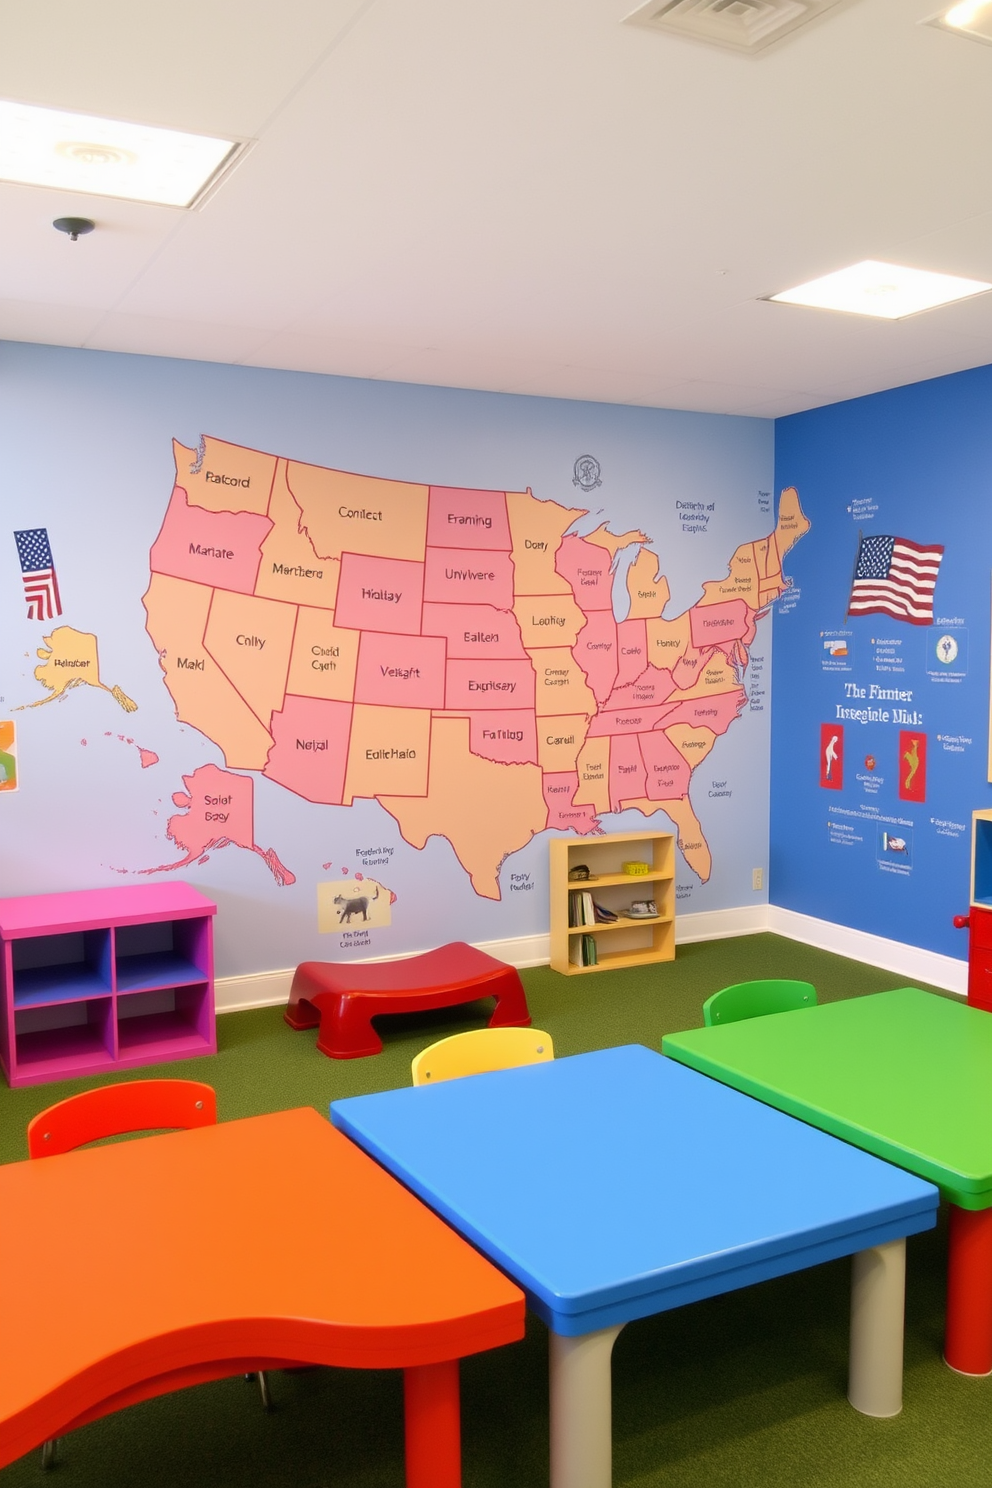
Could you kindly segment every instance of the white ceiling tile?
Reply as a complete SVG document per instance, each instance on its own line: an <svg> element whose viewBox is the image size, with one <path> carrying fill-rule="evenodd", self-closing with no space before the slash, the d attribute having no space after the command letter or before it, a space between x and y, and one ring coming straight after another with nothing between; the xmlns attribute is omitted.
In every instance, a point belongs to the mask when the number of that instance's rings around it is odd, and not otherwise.
<svg viewBox="0 0 992 1488"><path fill-rule="evenodd" d="M611 401L668 399L713 411L760 413L878 388L992 358L992 296L891 325L767 304L759 297L869 256L992 280L992 215L988 208L986 143L992 132L991 53L924 26L906 0L852 0L756 59L623 27L624 0L510 0L486 10L454 0L304 0L175 0L166 8L94 0L82 11L68 0L28 6L0 0L0 95L180 126L258 136L257 146L201 210L186 214L1 186L5 293L25 302L19 335L76 344L80 310L109 312L105 333L132 349L327 372ZM70 210L99 218L101 230L74 246L56 239L49 222Z"/></svg>
<svg viewBox="0 0 992 1488"><path fill-rule="evenodd" d="M81 346L102 315L101 311L86 307L39 304L23 300L1 299L0 304L0 340L36 342L56 345Z"/></svg>

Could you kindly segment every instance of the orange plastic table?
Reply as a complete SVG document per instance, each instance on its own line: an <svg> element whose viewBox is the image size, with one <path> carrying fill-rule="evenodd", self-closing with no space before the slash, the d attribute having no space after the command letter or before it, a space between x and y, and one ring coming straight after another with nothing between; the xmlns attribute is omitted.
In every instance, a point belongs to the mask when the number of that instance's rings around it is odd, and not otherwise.
<svg viewBox="0 0 992 1488"><path fill-rule="evenodd" d="M405 1370L407 1488L458 1488L460 1481L458 1358L523 1337L524 1299L521 1291L313 1109L299 1109L0 1167L0 1469L41 1443L131 1403L205 1380L296 1363Z"/></svg>

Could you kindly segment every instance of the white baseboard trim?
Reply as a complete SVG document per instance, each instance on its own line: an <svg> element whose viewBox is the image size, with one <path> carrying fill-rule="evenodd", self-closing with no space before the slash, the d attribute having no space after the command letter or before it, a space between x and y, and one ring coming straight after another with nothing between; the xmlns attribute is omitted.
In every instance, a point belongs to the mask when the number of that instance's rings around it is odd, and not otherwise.
<svg viewBox="0 0 992 1488"><path fill-rule="evenodd" d="M967 962L822 920L773 905L757 904L683 915L676 919L676 942L680 944L769 932L907 977L908 982L922 982L964 995L967 984ZM217 979L215 986L216 1012L222 1013L287 1004L294 968ZM519 969L549 964L550 936L543 934L477 943L479 949ZM412 952L363 959L368 963L397 960Z"/></svg>
<svg viewBox="0 0 992 1488"><path fill-rule="evenodd" d="M676 916L676 944L682 944L759 933L768 930L767 917L768 905L763 903L727 909L692 913Z"/></svg>
<svg viewBox="0 0 992 1488"><path fill-rule="evenodd" d="M766 930L778 935L904 976L909 983L921 982L963 995L967 992L968 961L905 944L866 932L825 921L774 905L768 905Z"/></svg>
<svg viewBox="0 0 992 1488"><path fill-rule="evenodd" d="M255 974L218 978L215 983L215 1005L217 1013L239 1011L260 1007L288 1004L291 983L295 968ZM519 969L548 964L550 957L550 935L545 933L531 936L476 943L477 948ZM383 956L360 958L364 964L379 963L402 959L418 952L410 952Z"/></svg>

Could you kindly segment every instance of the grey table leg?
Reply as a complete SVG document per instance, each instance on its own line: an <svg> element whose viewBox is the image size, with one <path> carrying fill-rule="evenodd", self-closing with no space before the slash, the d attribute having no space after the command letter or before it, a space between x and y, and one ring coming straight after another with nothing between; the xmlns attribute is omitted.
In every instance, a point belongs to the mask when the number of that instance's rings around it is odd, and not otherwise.
<svg viewBox="0 0 992 1488"><path fill-rule="evenodd" d="M853 1255L848 1400L861 1413L876 1417L892 1417L902 1410L905 1279L905 1239L898 1239Z"/></svg>
<svg viewBox="0 0 992 1488"><path fill-rule="evenodd" d="M613 1346L623 1324L576 1337L566 1337L552 1332L549 1336L550 1362L551 1488L612 1488L612 1412L611 1357Z"/></svg>

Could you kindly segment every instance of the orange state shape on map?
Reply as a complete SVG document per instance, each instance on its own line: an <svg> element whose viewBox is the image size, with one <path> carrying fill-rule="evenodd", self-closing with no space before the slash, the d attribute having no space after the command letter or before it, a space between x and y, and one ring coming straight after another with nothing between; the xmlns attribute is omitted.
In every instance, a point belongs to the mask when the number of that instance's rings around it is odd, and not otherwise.
<svg viewBox="0 0 992 1488"><path fill-rule="evenodd" d="M759 575L754 543L744 543L736 549L730 561L728 577L718 580L708 581L703 584L703 597L696 603L701 606L712 605L739 599L744 600L748 607L755 610L760 607Z"/></svg>
<svg viewBox="0 0 992 1488"><path fill-rule="evenodd" d="M374 798L383 793L399 796L425 797L427 793L432 722L430 710L361 704L354 704L343 799L343 804L350 805L355 797Z"/></svg>
<svg viewBox="0 0 992 1488"><path fill-rule="evenodd" d="M585 741L589 727L590 717L585 713L571 715L557 715L537 718L538 759L542 771L549 774L561 774L574 773L579 753Z"/></svg>
<svg viewBox="0 0 992 1488"><path fill-rule="evenodd" d="M638 556L628 569L626 580L626 586L630 603L627 619L659 618L670 598L670 589L666 578L661 572L661 562L658 555L643 547Z"/></svg>
<svg viewBox="0 0 992 1488"><path fill-rule="evenodd" d="M536 677L536 711L538 715L584 713L592 716L597 710L597 701L586 680L585 675L569 649L549 648L538 653L532 658Z"/></svg>
<svg viewBox="0 0 992 1488"><path fill-rule="evenodd" d="M647 535L639 531L631 531L619 535L609 532L605 522L592 532L584 534L584 540L598 545L606 549L610 554L612 560L621 549L634 544L643 545L650 541Z"/></svg>
<svg viewBox="0 0 992 1488"><path fill-rule="evenodd" d="M272 713L283 706L297 615L296 606L261 598L215 590L204 635L204 646L264 726L268 729Z"/></svg>
<svg viewBox="0 0 992 1488"><path fill-rule="evenodd" d="M741 682L736 668L722 650L711 650L700 660L692 684L669 696L669 702L681 701L726 692L740 693Z"/></svg>
<svg viewBox="0 0 992 1488"><path fill-rule="evenodd" d="M294 638L287 687L287 693L346 702L353 700L354 692L360 631L335 626L332 612L300 606Z"/></svg>
<svg viewBox="0 0 992 1488"><path fill-rule="evenodd" d="M655 801L644 798L624 801L624 807L638 810L647 818L660 812L667 816L676 828L678 846L686 863L703 884L708 881L712 868L711 852L688 796L660 801Z"/></svg>
<svg viewBox="0 0 992 1488"><path fill-rule="evenodd" d="M713 730L707 727L695 727L684 724L674 724L663 729L667 736L693 768L703 760L713 747L716 741L717 735Z"/></svg>
<svg viewBox="0 0 992 1488"><path fill-rule="evenodd" d="M759 576L759 598L762 605L769 604L779 597L791 584L782 571L782 559L791 548L810 528L810 523L802 510L797 490L793 487L783 489L780 495L777 526L768 538L755 544Z"/></svg>
<svg viewBox="0 0 992 1488"><path fill-rule="evenodd" d="M286 474L287 483L303 516L301 524L319 558L338 558L344 552L423 562L425 557L429 487L289 461Z"/></svg>
<svg viewBox="0 0 992 1488"><path fill-rule="evenodd" d="M591 804L599 814L611 811L610 796L610 740L608 736L587 739L580 750L577 759L578 786L573 799L575 804Z"/></svg>
<svg viewBox="0 0 992 1488"><path fill-rule="evenodd" d="M648 661L659 669L673 671L677 662L692 649L691 627L689 610L672 620L648 619L646 623Z"/></svg>
<svg viewBox="0 0 992 1488"><path fill-rule="evenodd" d="M788 552L810 529L811 524L802 509L798 493L795 487L787 487L780 494L777 524L773 534L779 559L783 558Z"/></svg>
<svg viewBox="0 0 992 1488"><path fill-rule="evenodd" d="M525 492L506 492L506 501L513 547L511 556L514 566L514 592L517 596L532 595L572 594L571 586L555 569L555 555L566 530L579 518L587 514L586 509L568 509L552 501L537 500L529 489Z"/></svg>
<svg viewBox="0 0 992 1488"><path fill-rule="evenodd" d="M586 623L587 616L582 612L570 593L515 596L513 611L518 623L523 644L529 650L553 647L573 647L579 631Z"/></svg>
<svg viewBox="0 0 992 1488"><path fill-rule="evenodd" d="M159 663L179 721L195 727L222 750L227 764L233 768L263 770L273 739L203 645L213 589L166 575L153 574L143 600L147 615L146 628L159 654Z"/></svg>
<svg viewBox="0 0 992 1488"><path fill-rule="evenodd" d="M416 848L423 848L431 836L446 837L469 876L476 894L496 900L501 898L497 874L505 857L526 845L546 825L548 814L543 795L541 770L535 765L496 764L472 754L469 748L469 724L467 719L443 718L434 721L431 739L430 788L424 799L378 795L381 806L395 818L406 841Z"/></svg>
<svg viewBox="0 0 992 1488"><path fill-rule="evenodd" d="M251 448L229 443L205 434L203 438L203 456L173 439L177 484L186 492L189 503L211 511L249 512L263 515L267 512L276 464L276 457Z"/></svg>
<svg viewBox="0 0 992 1488"><path fill-rule="evenodd" d="M302 513L286 482L286 461L279 459L267 514L273 526L261 549L261 559L254 593L261 597L334 610L340 567L339 559L318 559L308 535L302 528Z"/></svg>

